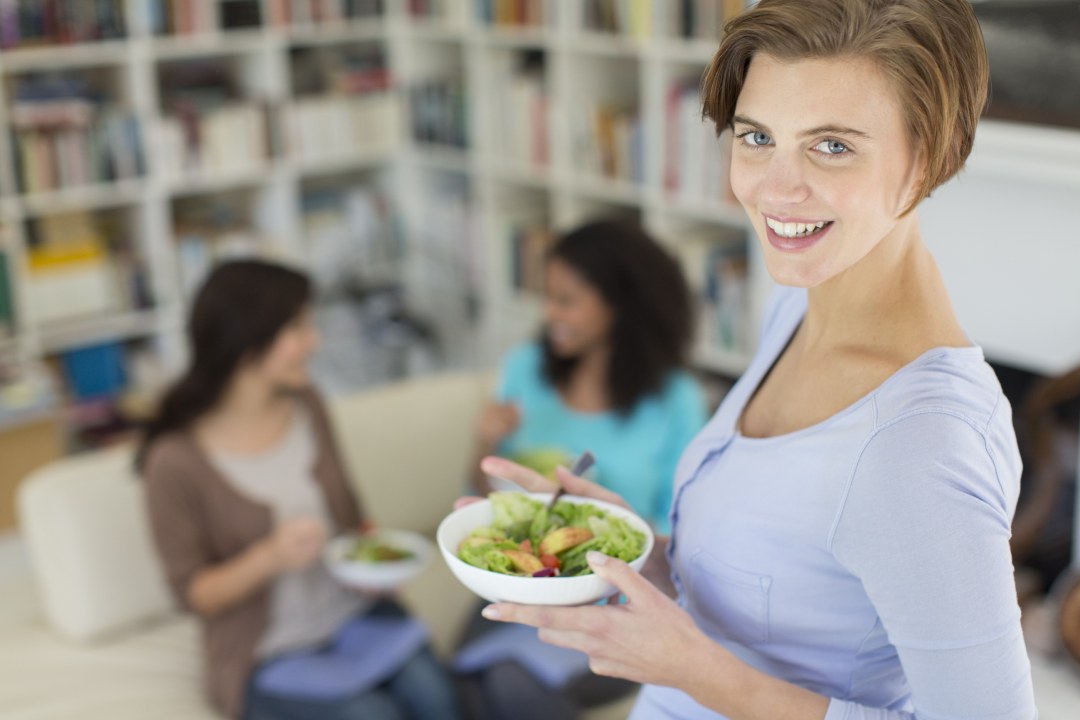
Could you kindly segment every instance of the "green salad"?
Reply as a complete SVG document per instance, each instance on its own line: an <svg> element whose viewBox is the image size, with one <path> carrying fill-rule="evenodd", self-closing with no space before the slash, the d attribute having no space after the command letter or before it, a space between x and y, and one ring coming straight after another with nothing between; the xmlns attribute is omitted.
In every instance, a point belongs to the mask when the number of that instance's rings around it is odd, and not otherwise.
<svg viewBox="0 0 1080 720"><path fill-rule="evenodd" d="M549 512L544 503L520 492L495 492L488 495L494 512L493 525L478 527L458 545L458 555L461 560L478 568L509 575L543 577L587 575L592 573L585 559L586 553L593 550L629 562L639 557L644 549L646 539L644 533L634 529L627 521L591 504L560 501Z"/></svg>
<svg viewBox="0 0 1080 720"><path fill-rule="evenodd" d="M358 562L375 563L395 562L412 559L415 555L412 551L400 548L384 542L375 537L360 537L346 554L346 559Z"/></svg>

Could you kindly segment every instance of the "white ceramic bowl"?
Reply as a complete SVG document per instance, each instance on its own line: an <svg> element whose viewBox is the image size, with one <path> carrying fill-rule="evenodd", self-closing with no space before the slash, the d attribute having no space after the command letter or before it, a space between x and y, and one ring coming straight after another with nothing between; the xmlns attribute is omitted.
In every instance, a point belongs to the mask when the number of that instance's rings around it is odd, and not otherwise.
<svg viewBox="0 0 1080 720"><path fill-rule="evenodd" d="M457 556L457 545L475 529L493 523L493 511L490 501L485 499L465 506L452 513L441 522L436 535L437 544L448 566L461 583L481 597L492 602L504 601L532 605L581 605L595 602L614 593L615 588L594 574L572 577L537 578L507 575L484 570L468 564ZM631 567L640 571L653 547L654 535L648 524L638 516L622 507L596 500L568 495L561 499L571 502L593 504L629 522L632 527L644 533L646 539L642 555L630 562ZM531 497L546 503L551 498L550 494L531 493Z"/></svg>
<svg viewBox="0 0 1080 720"><path fill-rule="evenodd" d="M343 585L365 590L391 590L414 578L426 568L434 556L434 547L430 540L420 534L403 530L380 529L376 534L377 539L391 546L413 552L413 557L405 560L382 562L366 562L351 560L347 556L359 537L358 533L345 533L330 540L323 551L323 560L330 573Z"/></svg>

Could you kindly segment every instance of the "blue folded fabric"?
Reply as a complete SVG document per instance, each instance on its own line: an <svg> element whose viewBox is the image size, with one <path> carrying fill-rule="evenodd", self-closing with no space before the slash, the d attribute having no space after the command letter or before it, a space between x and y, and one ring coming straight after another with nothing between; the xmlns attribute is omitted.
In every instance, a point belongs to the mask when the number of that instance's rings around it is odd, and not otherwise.
<svg viewBox="0 0 1080 720"><path fill-rule="evenodd" d="M536 629L527 625L507 624L491 630L462 648L454 659L453 666L455 670L465 673L479 672L499 662L516 661L547 687L554 690L561 689L571 680L588 672L588 658L584 653L551 645L540 640Z"/></svg>
<svg viewBox="0 0 1080 720"><path fill-rule="evenodd" d="M378 685L392 677L428 640L427 626L413 618L365 617L350 622L343 626L331 644L325 648L288 654L267 663L256 672L255 682L260 692L290 699L323 701L335 701L354 696Z"/></svg>

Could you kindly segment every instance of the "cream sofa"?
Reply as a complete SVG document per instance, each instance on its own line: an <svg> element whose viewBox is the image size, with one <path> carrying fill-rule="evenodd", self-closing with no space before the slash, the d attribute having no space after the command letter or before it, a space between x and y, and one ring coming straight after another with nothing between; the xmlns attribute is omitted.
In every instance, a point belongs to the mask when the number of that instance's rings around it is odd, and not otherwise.
<svg viewBox="0 0 1080 720"><path fill-rule="evenodd" d="M151 548L139 483L132 474L130 449L118 449L62 460L30 476L22 486L19 499L22 534L28 547L33 572L17 573L13 581L0 580L0 718L11 720L209 720L219 717L202 702L194 621L175 612ZM489 386L484 377L453 375L415 381L342 399L331 405L342 450L366 501L382 525L431 532L462 489L470 460L471 430ZM423 576L404 589L405 600L431 625L436 649L446 654L475 602L439 561ZM1075 673L1033 651L1033 674L1042 720L1072 720L1080 707L1080 680ZM586 720L626 718L631 700L590 712Z"/></svg>
<svg viewBox="0 0 1080 720"><path fill-rule="evenodd" d="M19 492L20 522L36 583L29 580L0 587L0 718L31 720L189 720L218 718L201 699L195 621L176 612L154 555L142 502L142 487L132 473L129 447L74 457L49 465L27 478ZM431 533L465 486L475 418L489 390L486 378L470 375L445 375L366 392L334 402L331 408L344 457L365 501L380 524ZM446 655L477 600L458 584L440 560L403 590L404 600L431 625L436 650ZM590 712L589 720L625 718L633 699Z"/></svg>

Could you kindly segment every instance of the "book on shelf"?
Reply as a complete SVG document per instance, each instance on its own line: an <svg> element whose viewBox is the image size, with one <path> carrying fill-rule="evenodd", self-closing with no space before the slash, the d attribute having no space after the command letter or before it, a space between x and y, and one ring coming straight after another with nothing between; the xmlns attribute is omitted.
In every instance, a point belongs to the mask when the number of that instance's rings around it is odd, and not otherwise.
<svg viewBox="0 0 1080 720"><path fill-rule="evenodd" d="M477 6L477 18L484 24L496 26L536 27L544 26L548 21L546 0L476 0Z"/></svg>
<svg viewBox="0 0 1080 720"><path fill-rule="evenodd" d="M652 0L585 0L581 3L582 27L586 32L611 33L636 38L646 38L653 34L652 22L653 14Z"/></svg>
<svg viewBox="0 0 1080 720"><path fill-rule="evenodd" d="M668 16L667 23L673 36L686 39L707 40L717 40L721 37L725 22L739 13L747 7L747 0L674 0L663 3Z"/></svg>
<svg viewBox="0 0 1080 720"><path fill-rule="evenodd" d="M466 0L406 0L406 9L409 15L416 18L425 18L438 19L449 25L459 25L465 23L469 4Z"/></svg>
<svg viewBox="0 0 1080 720"><path fill-rule="evenodd" d="M180 36L203 35L217 32L259 27L263 24L262 13L262 0L139 0L142 4L141 10L150 33L159 36Z"/></svg>
<svg viewBox="0 0 1080 720"><path fill-rule="evenodd" d="M218 61L188 61L167 66L162 76L163 105L166 115L156 128L155 159L163 169L165 176L175 180L189 173L211 175L255 170L265 165L271 154L272 137L269 106L265 103L246 98L234 84L227 67Z"/></svg>
<svg viewBox="0 0 1080 720"><path fill-rule="evenodd" d="M508 218L505 222L504 236L509 246L509 266L511 286L514 290L539 296L543 293L544 283L544 275L547 253L556 240L548 222L542 218Z"/></svg>
<svg viewBox="0 0 1080 720"><path fill-rule="evenodd" d="M394 84L387 60L386 49L379 43L329 47L299 47L291 49L289 63L291 82L293 94L298 96L322 94L352 95L390 90Z"/></svg>
<svg viewBox="0 0 1080 720"><path fill-rule="evenodd" d="M116 342L106 342L70 350L60 354L59 358L69 395L77 402L114 397L123 391L127 383L127 374L125 353L123 344Z"/></svg>
<svg viewBox="0 0 1080 720"><path fill-rule="evenodd" d="M292 56L293 89L298 98L285 110L285 134L290 153L303 160L331 159L370 149L380 149L396 146L405 123L400 96L396 91L381 48L367 46L360 48L343 48L331 53L322 48L295 50Z"/></svg>
<svg viewBox="0 0 1080 720"><path fill-rule="evenodd" d="M528 52L495 57L492 63L493 78L491 100L492 117L500 119L494 124L495 146L500 157L518 166L547 167L550 161L549 134L549 97L546 85L543 52Z"/></svg>
<svg viewBox="0 0 1080 720"><path fill-rule="evenodd" d="M421 142L458 148L468 147L467 130L467 108L464 79L459 77L449 77L426 80L414 85L410 89L409 94L412 112L411 122L414 139Z"/></svg>
<svg viewBox="0 0 1080 720"><path fill-rule="evenodd" d="M728 178L730 159L729 145L717 138L715 124L702 116L702 103L697 81L687 79L674 81L669 85L665 100L664 169L664 185L667 192L691 203L731 200Z"/></svg>
<svg viewBox="0 0 1080 720"><path fill-rule="evenodd" d="M15 317L13 299L13 268L9 252L5 244L5 238L6 228L0 228L0 340L13 335L15 330Z"/></svg>
<svg viewBox="0 0 1080 720"><path fill-rule="evenodd" d="M144 12L150 32L155 35L199 35L213 33L219 28L218 7L218 0L141 0L144 4Z"/></svg>
<svg viewBox="0 0 1080 720"><path fill-rule="evenodd" d="M22 192L35 193L139 177L145 173L139 122L133 114L105 102L78 76L55 75L36 77L19 77L15 82L15 99L11 109L11 118L17 178Z"/></svg>
<svg viewBox="0 0 1080 720"><path fill-rule="evenodd" d="M41 218L36 225L36 241L29 248L27 253L29 306L36 324L44 324L76 317L113 312L120 308L121 300L117 291L116 279L108 258L107 239L93 217L85 212Z"/></svg>
<svg viewBox="0 0 1080 720"><path fill-rule="evenodd" d="M302 98L294 102L287 115L287 135L293 155L303 161L334 160L367 150L377 150L395 147L399 142L403 120L399 96L393 93L374 93L360 96L334 96Z"/></svg>
<svg viewBox="0 0 1080 720"><path fill-rule="evenodd" d="M690 232L680 242L680 252L690 284L698 298L699 318L698 346L708 353L744 353L748 351L749 334L748 330L750 293L749 278L748 239L745 230L717 226Z"/></svg>
<svg viewBox="0 0 1080 720"><path fill-rule="evenodd" d="M365 18L381 18L385 12L384 0L269 0L269 16L271 25L277 27L293 25L330 24Z"/></svg>
<svg viewBox="0 0 1080 720"><path fill-rule="evenodd" d="M133 245L124 215L116 212L96 213L77 212L42 217L31 224L28 230L30 239L27 253L29 308L36 324L45 324L79 317L150 308L154 305L146 264Z"/></svg>
<svg viewBox="0 0 1080 720"><path fill-rule="evenodd" d="M575 118L573 153L577 169L591 175L641 185L644 181L644 130L641 117L637 109L598 104L579 108Z"/></svg>
<svg viewBox="0 0 1080 720"><path fill-rule="evenodd" d="M260 28L263 24L263 15L262 0L219 0L218 25L222 31L227 31Z"/></svg>
<svg viewBox="0 0 1080 720"><path fill-rule="evenodd" d="M0 49L9 50L18 48L49 45L62 45L125 38L126 34L124 6L124 0L0 0Z"/></svg>

